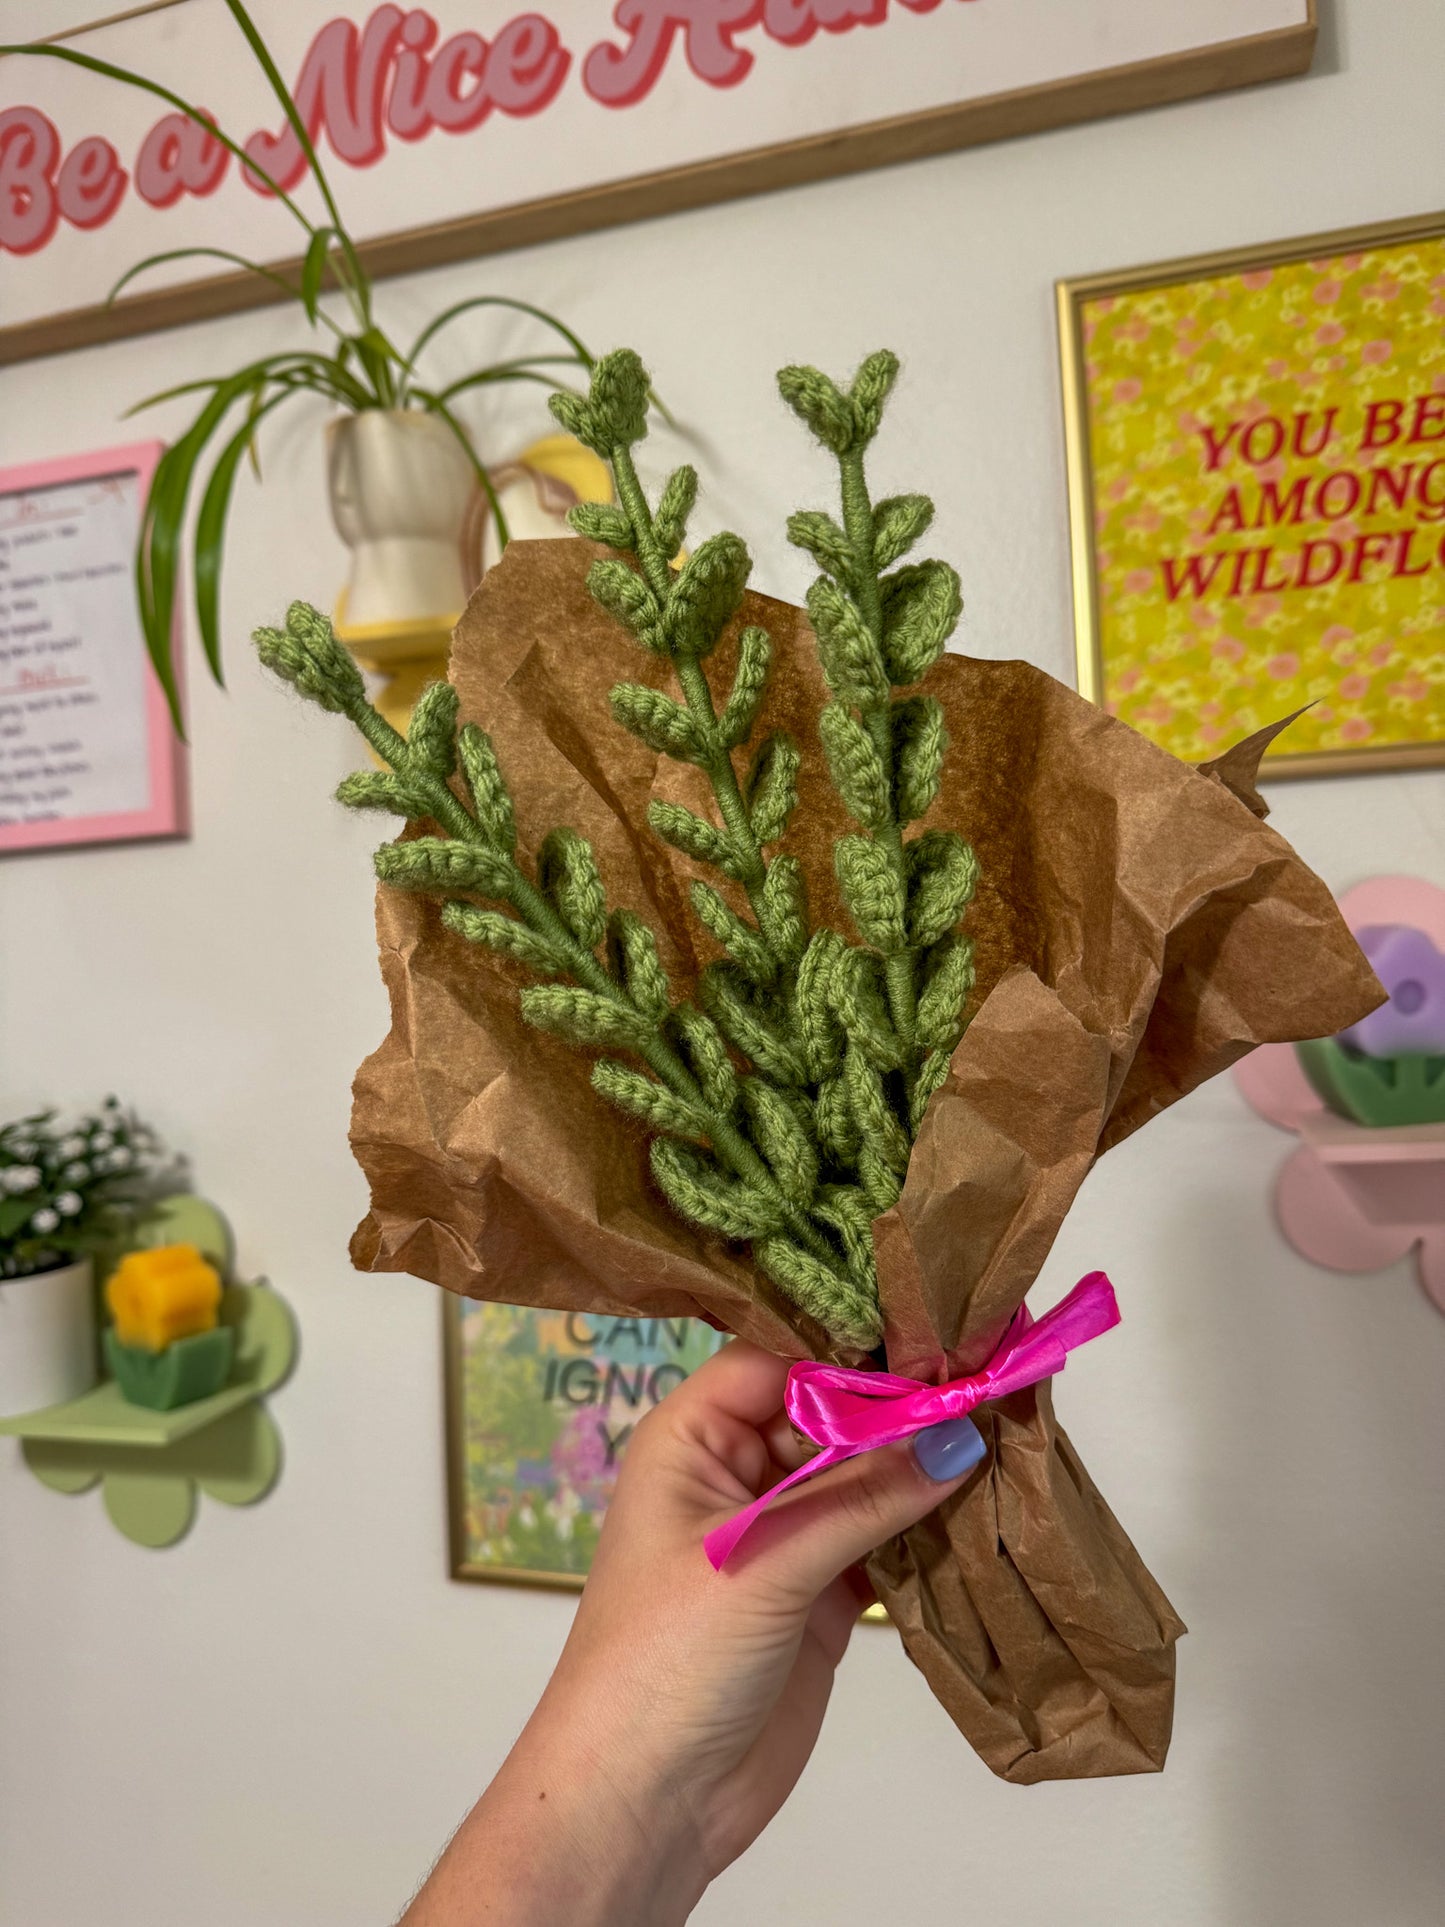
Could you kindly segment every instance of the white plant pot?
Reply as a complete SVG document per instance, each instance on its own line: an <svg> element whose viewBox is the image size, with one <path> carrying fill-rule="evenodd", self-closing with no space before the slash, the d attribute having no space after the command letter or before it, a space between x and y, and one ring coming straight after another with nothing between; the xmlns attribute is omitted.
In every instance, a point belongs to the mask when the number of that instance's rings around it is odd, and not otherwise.
<svg viewBox="0 0 1445 1927"><path fill-rule="evenodd" d="M91 1261L87 1260L31 1276L0 1280L0 1417L8 1417L68 1401L90 1389L97 1381L95 1315Z"/></svg>
<svg viewBox="0 0 1445 1927"><path fill-rule="evenodd" d="M468 599L461 544L476 475L468 456L442 418L420 410L369 410L337 419L328 426L328 480L333 523L353 554L342 607L347 634L375 633L452 627Z"/></svg>

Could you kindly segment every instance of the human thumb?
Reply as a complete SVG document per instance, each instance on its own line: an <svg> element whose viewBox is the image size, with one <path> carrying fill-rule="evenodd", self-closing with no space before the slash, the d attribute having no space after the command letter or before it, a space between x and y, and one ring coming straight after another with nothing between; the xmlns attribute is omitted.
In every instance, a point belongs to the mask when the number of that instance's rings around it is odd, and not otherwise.
<svg viewBox="0 0 1445 1927"><path fill-rule="evenodd" d="M755 1580L791 1598L810 1601L840 1573L925 1516L966 1481L987 1455L987 1443L971 1419L964 1417L925 1429L914 1440L865 1452L808 1482L758 1519L749 1536L747 1566Z"/></svg>

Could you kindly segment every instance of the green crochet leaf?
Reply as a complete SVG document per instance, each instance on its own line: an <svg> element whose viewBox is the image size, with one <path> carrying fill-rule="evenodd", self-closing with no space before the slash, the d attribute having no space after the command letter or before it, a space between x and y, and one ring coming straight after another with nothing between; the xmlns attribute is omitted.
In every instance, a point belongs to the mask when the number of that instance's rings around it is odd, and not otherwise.
<svg viewBox="0 0 1445 1927"><path fill-rule="evenodd" d="M798 800L796 781L801 762L801 754L797 744L789 734L779 731L765 738L755 754L744 790L752 833L761 847L775 842L783 835Z"/></svg>
<svg viewBox="0 0 1445 1927"><path fill-rule="evenodd" d="M647 1019L630 1006L585 989L564 984L527 987L520 994L521 1009L526 1020L538 1028L560 1035L575 1043L588 1046L642 1049L653 1031Z"/></svg>
<svg viewBox="0 0 1445 1927"><path fill-rule="evenodd" d="M708 539L690 556L673 583L664 614L664 630L670 650L681 656L704 657L715 647L727 625L740 606L751 568L751 559L745 544L734 534L723 532Z"/></svg>
<svg viewBox="0 0 1445 1927"><path fill-rule="evenodd" d="M822 930L809 940L798 970L795 994L796 1014L810 1076L815 1082L825 1079L841 1066L844 1037L837 1010L835 980L846 946L834 931Z"/></svg>
<svg viewBox="0 0 1445 1927"><path fill-rule="evenodd" d="M809 588L806 599L810 618L818 641L820 661L829 687L842 703L866 710L888 701L888 682L879 648L855 604L829 578L819 576Z"/></svg>
<svg viewBox="0 0 1445 1927"><path fill-rule="evenodd" d="M669 1030L678 1043L685 1062L697 1080L710 1107L725 1117L730 1116L739 1100L740 1081L723 1036L712 1019L694 1005L684 1002L673 1010L669 1019Z"/></svg>
<svg viewBox="0 0 1445 1927"><path fill-rule="evenodd" d="M787 533L790 543L810 554L820 567L846 588L854 584L855 571L851 547L845 534L831 516L819 511L798 511L788 518Z"/></svg>
<svg viewBox="0 0 1445 1927"><path fill-rule="evenodd" d="M745 873L747 865L744 857L735 847L726 832L707 822L682 806L658 798L648 805L648 820L655 833L663 840L698 862L708 864L739 881Z"/></svg>
<svg viewBox="0 0 1445 1927"><path fill-rule="evenodd" d="M563 827L549 832L539 851L537 870L539 887L555 909L566 928L582 947L590 952L601 942L606 926L605 894L590 843L576 831Z"/></svg>
<svg viewBox="0 0 1445 1927"><path fill-rule="evenodd" d="M829 377L809 366L791 366L778 371L777 382L783 400L825 446L838 456L847 453L856 441L857 425L851 398L842 394Z"/></svg>
<svg viewBox="0 0 1445 1927"><path fill-rule="evenodd" d="M442 923L467 940L496 951L545 974L564 974L569 968L569 959L544 937L513 917L460 902L450 901L442 906Z"/></svg>
<svg viewBox="0 0 1445 1927"><path fill-rule="evenodd" d="M653 1174L670 1203L688 1219L729 1238L754 1240L780 1228L786 1219L786 1206L781 1196L771 1196L761 1188L729 1176L711 1155L665 1137L654 1141L649 1152Z"/></svg>
<svg viewBox="0 0 1445 1927"><path fill-rule="evenodd" d="M958 574L948 565L939 561L926 561L902 567L880 583L883 608L883 650L888 678L894 685L905 686L919 681L936 662L958 622L963 607Z"/></svg>
<svg viewBox="0 0 1445 1927"><path fill-rule="evenodd" d="M868 830L883 829L891 820L891 804L888 774L869 733L847 708L838 702L826 706L819 717L819 729L833 782L848 812Z"/></svg>
<svg viewBox="0 0 1445 1927"><path fill-rule="evenodd" d="M770 985L777 977L778 961L760 931L749 924L714 890L703 881L692 881L689 894L696 914L715 939L757 984Z"/></svg>
<svg viewBox="0 0 1445 1927"><path fill-rule="evenodd" d="M335 793L336 800L350 808L378 810L396 814L409 819L427 815L429 806L428 799L418 785L391 771L365 770L353 773L342 780Z"/></svg>
<svg viewBox="0 0 1445 1927"><path fill-rule="evenodd" d="M908 941L918 948L927 948L952 930L973 896L979 870L974 852L955 831L929 831L904 847L908 879Z"/></svg>
<svg viewBox="0 0 1445 1927"><path fill-rule="evenodd" d="M662 692L645 685L625 683L614 686L610 693L610 703L615 719L657 754L695 763L705 761L708 751L700 727L686 708Z"/></svg>
<svg viewBox="0 0 1445 1927"><path fill-rule="evenodd" d="M865 445L875 437L881 424L884 407L898 375L900 366L898 357L889 350L880 350L869 355L860 366L852 384L850 395L858 441Z"/></svg>
<svg viewBox="0 0 1445 1927"><path fill-rule="evenodd" d="M899 824L906 825L925 815L938 795L948 738L942 705L932 697L920 696L895 704L890 715L894 765L894 790Z"/></svg>
<svg viewBox="0 0 1445 1927"><path fill-rule="evenodd" d="M631 551L635 546L635 537L628 517L623 510L612 504L589 502L575 505L567 513L567 522L577 534L618 550Z"/></svg>
<svg viewBox="0 0 1445 1927"><path fill-rule="evenodd" d="M784 1009L770 994L759 990L733 962L720 962L709 965L699 978L699 994L704 1007L728 1041L759 1070L780 1084L805 1086L809 1080L800 1042L789 1035Z"/></svg>
<svg viewBox="0 0 1445 1927"><path fill-rule="evenodd" d="M842 894L862 939L886 954L905 948L905 910L903 885L885 848L868 836L851 835L839 838L835 846L835 867Z"/></svg>
<svg viewBox="0 0 1445 1927"><path fill-rule="evenodd" d="M754 1245L753 1255L763 1270L792 1301L840 1339L863 1350L872 1350L882 1337L882 1323L875 1299L847 1277L835 1273L791 1240L779 1236L763 1238Z"/></svg>
<svg viewBox="0 0 1445 1927"><path fill-rule="evenodd" d="M817 1152L802 1118L784 1094L760 1077L753 1077L745 1081L743 1091L753 1139L784 1195L795 1205L807 1206L817 1185L819 1173Z"/></svg>
<svg viewBox="0 0 1445 1927"><path fill-rule="evenodd" d="M500 772L491 740L477 725L463 725L458 741L462 769L472 800L479 825L495 846L510 856L516 848L516 830L512 799Z"/></svg>
<svg viewBox="0 0 1445 1927"><path fill-rule="evenodd" d="M653 532L662 555L668 558L675 557L685 541L687 524L696 500L698 481L696 471L689 465L683 465L672 472L665 485L653 518Z"/></svg>
<svg viewBox="0 0 1445 1927"><path fill-rule="evenodd" d="M608 955L612 973L633 1005L653 1022L659 1022L667 1013L670 1001L670 989L666 973L660 961L654 932L643 920L630 911L618 909L607 920Z"/></svg>
<svg viewBox="0 0 1445 1927"><path fill-rule="evenodd" d="M930 498L921 494L908 494L884 499L874 506L872 560L875 570L887 569L918 541L931 525L934 515L934 505Z"/></svg>
<svg viewBox="0 0 1445 1927"><path fill-rule="evenodd" d="M378 879L393 887L444 894L463 891L506 900L516 882L516 873L509 859L493 849L457 840L422 836L410 841L386 844L375 852L373 862Z"/></svg>
<svg viewBox="0 0 1445 1927"><path fill-rule="evenodd" d="M641 644L655 654L668 654L668 643L658 600L644 578L628 563L620 559L594 561L587 575L588 590L600 607L630 631Z"/></svg>
<svg viewBox="0 0 1445 1927"><path fill-rule="evenodd" d="M456 691L448 682L440 681L429 685L414 707L407 733L408 763L424 773L446 782L456 768L457 754L456 732L458 699Z"/></svg>
<svg viewBox="0 0 1445 1927"><path fill-rule="evenodd" d="M640 1119L654 1130L675 1132L687 1137L706 1137L709 1122L706 1112L674 1094L654 1079L614 1060L602 1059L594 1065L591 1075L592 1086L612 1103Z"/></svg>
<svg viewBox="0 0 1445 1927"><path fill-rule="evenodd" d="M795 857L785 854L775 856L770 863L756 906L761 929L775 955L787 963L795 963L801 958L808 939L806 888L800 863Z"/></svg>
<svg viewBox="0 0 1445 1927"><path fill-rule="evenodd" d="M728 749L736 747L750 736L762 704L771 663L771 645L766 630L751 626L742 630L739 640L739 658L731 692L718 721L718 732L722 745Z"/></svg>
<svg viewBox="0 0 1445 1927"><path fill-rule="evenodd" d="M918 1043L926 1050L950 1054L964 1032L963 1013L975 979L972 941L955 933L942 939L927 955L917 1007L916 1032Z"/></svg>

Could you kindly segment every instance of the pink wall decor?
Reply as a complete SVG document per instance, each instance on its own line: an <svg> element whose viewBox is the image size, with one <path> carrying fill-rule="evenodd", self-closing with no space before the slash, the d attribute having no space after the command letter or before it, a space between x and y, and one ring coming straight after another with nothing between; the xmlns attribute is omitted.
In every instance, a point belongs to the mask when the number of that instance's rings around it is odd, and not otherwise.
<svg viewBox="0 0 1445 1927"><path fill-rule="evenodd" d="M1415 1251L1421 1284L1436 1306L1445 1313L1445 1124L1378 1129L1359 1125L1331 1113L1311 1088L1289 1044L1261 1045L1234 1069L1235 1082L1248 1103L1266 1120L1302 1139L1275 1179L1274 1204L1279 1224L1290 1245L1313 1262L1337 1271L1356 1273L1378 1270ZM1341 909L1352 930L1400 924L1424 931L1438 949L1445 949L1445 890L1417 878L1378 876L1357 886L1340 898Z"/></svg>
<svg viewBox="0 0 1445 1927"><path fill-rule="evenodd" d="M163 444L150 442L0 470L0 853L184 834L188 825L184 751L170 727L165 699L146 654L136 603L133 559L141 510Z"/></svg>

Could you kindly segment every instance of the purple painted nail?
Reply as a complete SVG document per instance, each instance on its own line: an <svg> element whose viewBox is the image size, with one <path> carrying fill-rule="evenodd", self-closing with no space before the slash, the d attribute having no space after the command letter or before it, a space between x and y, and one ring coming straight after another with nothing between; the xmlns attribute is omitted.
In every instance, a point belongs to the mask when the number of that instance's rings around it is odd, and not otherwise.
<svg viewBox="0 0 1445 1927"><path fill-rule="evenodd" d="M970 1418L963 1417L934 1425L919 1432L914 1439L914 1452L920 1466L928 1477L938 1482L946 1482L974 1468L984 1458L987 1448L983 1436Z"/></svg>

